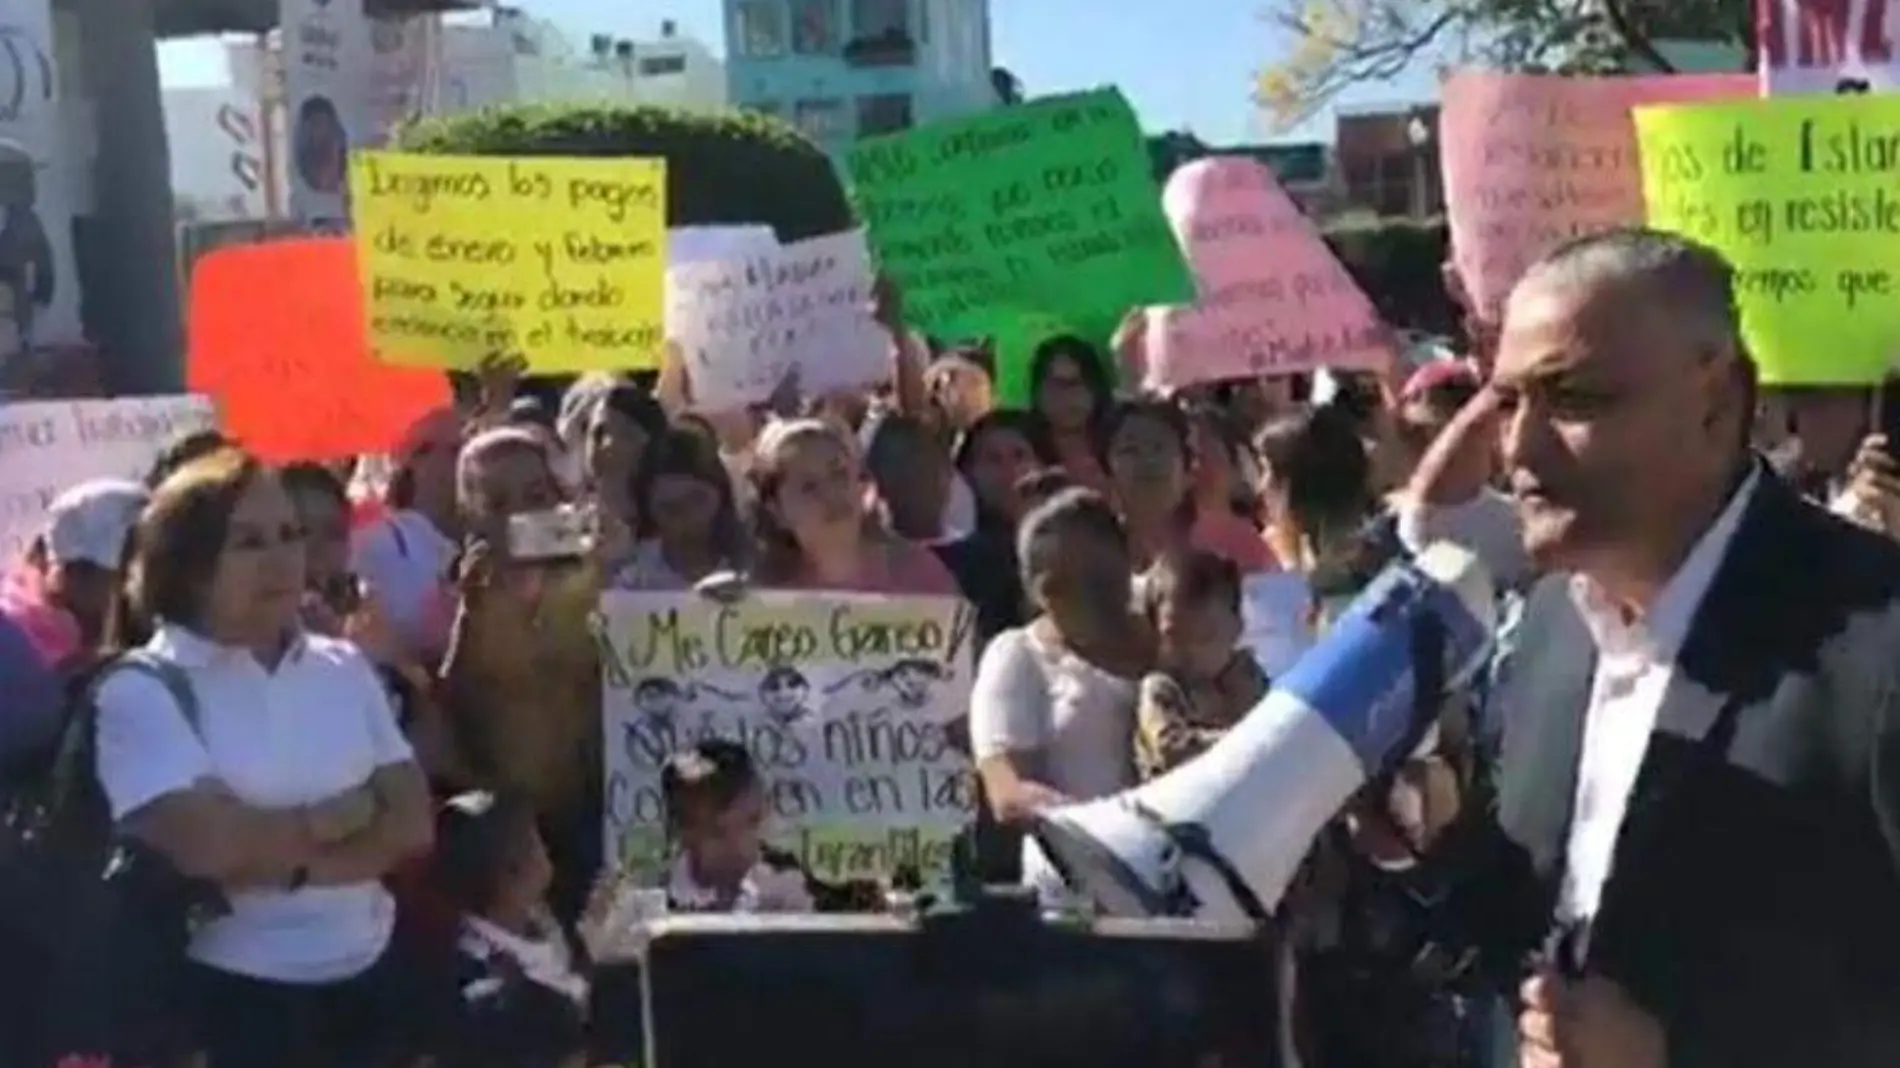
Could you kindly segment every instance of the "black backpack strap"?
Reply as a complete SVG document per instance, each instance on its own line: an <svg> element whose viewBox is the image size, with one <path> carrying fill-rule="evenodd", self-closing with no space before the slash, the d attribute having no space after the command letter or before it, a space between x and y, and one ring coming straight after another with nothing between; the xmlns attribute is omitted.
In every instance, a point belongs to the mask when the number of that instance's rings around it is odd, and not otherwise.
<svg viewBox="0 0 1900 1068"><path fill-rule="evenodd" d="M94 760L99 690L108 679L121 672L133 672L154 678L167 690L190 731L202 740L200 706L189 678L180 666L145 649L135 649L121 655L97 669L81 689L67 718L51 772L51 797L56 800L69 797L80 777L96 775Z"/></svg>
<svg viewBox="0 0 1900 1068"><path fill-rule="evenodd" d="M146 675L159 681L173 699L179 712L194 735L201 737L201 712L194 687L184 669L176 663L162 658L146 649L136 649L123 654L96 677L92 685L93 692L112 674L122 670Z"/></svg>

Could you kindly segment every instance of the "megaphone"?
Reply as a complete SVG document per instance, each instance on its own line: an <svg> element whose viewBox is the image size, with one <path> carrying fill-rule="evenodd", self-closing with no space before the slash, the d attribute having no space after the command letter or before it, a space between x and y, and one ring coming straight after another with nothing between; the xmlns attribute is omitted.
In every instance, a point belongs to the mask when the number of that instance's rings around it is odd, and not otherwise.
<svg viewBox="0 0 1900 1068"><path fill-rule="evenodd" d="M1185 916L1241 923L1264 920L1278 903L1316 835L1364 783L1392 769L1432 740L1441 697L1468 684L1489 659L1496 615L1491 579L1475 555L1446 541L1387 567L1235 727L1206 752L1147 784L1108 798L1051 809L1031 827L1024 849L1024 878L1052 908L1082 900L1110 917Z"/></svg>

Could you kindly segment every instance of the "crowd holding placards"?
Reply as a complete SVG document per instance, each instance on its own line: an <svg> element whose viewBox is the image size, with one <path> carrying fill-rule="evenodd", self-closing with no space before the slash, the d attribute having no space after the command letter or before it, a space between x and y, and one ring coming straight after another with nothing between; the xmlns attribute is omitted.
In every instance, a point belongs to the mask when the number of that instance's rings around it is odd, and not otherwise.
<svg viewBox="0 0 1900 1068"><path fill-rule="evenodd" d="M1111 796L1188 764L1217 744L1387 562L1444 540L1475 553L1511 608L1496 672L1454 700L1418 757L1358 795L1312 843L1263 948L1284 961L1281 1059L1325 1067L1874 1065L1900 1058L1900 825L1892 642L1900 639L1900 483L1870 401L1892 349L1883 251L1850 265L1823 262L1806 199L1847 196L1766 143L1808 121L1879 121L1883 101L1643 105L1733 96L1724 79L1594 81L1465 74L1447 88L1447 176L1470 345L1400 344L1267 170L1236 158L1189 164L1156 190L1127 104L1110 89L867 142L851 159L865 229L783 243L766 227L666 228L664 160L486 160L365 153L353 163L357 234L220 250L195 275L188 397L18 403L0 410L0 528L16 558L0 590L0 758L9 816L0 848L0 1064L149 1066L535 1068L588 1061L590 960L620 952L660 913L881 912L949 886L1022 879L1022 833L1053 808Z"/></svg>

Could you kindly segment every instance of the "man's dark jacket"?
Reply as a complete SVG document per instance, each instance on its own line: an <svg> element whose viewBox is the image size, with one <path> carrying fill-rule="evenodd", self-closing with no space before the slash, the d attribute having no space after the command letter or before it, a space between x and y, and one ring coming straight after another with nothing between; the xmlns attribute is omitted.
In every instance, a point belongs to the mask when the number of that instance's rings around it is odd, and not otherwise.
<svg viewBox="0 0 1900 1068"><path fill-rule="evenodd" d="M1900 545L1829 515L1765 470L1684 641L1634 788L1588 943L1587 969L1618 982L1668 1032L1669 1068L1900 1066L1900 618ZM1487 708L1503 720L1503 747L1493 802L1476 806L1445 843L1462 873L1444 917L1449 928L1475 940L1499 979L1513 983L1548 936L1562 877L1595 660L1595 647L1560 575L1533 589Z"/></svg>

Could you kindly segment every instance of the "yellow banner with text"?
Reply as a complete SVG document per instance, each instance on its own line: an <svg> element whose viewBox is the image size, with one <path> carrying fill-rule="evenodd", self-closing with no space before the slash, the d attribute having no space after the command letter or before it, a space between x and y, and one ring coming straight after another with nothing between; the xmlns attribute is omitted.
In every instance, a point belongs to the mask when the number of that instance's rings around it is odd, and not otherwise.
<svg viewBox="0 0 1900 1068"><path fill-rule="evenodd" d="M386 363L469 369L490 358L522 358L533 373L657 368L665 339L666 173L663 159L493 158L362 152L351 160L352 218L371 344Z"/></svg>

